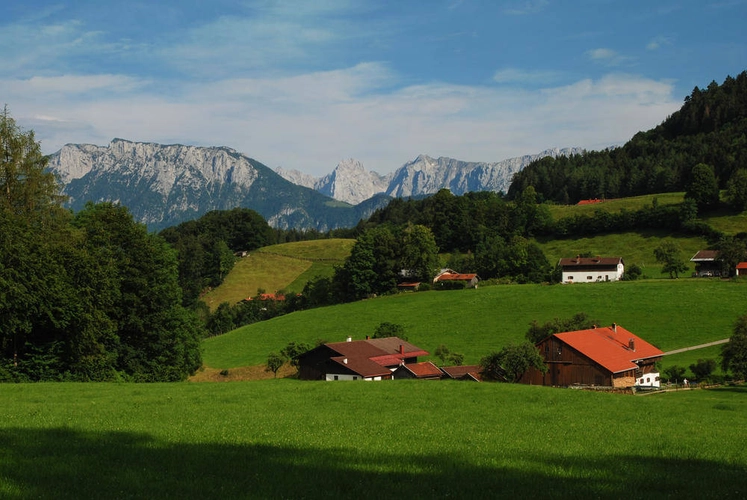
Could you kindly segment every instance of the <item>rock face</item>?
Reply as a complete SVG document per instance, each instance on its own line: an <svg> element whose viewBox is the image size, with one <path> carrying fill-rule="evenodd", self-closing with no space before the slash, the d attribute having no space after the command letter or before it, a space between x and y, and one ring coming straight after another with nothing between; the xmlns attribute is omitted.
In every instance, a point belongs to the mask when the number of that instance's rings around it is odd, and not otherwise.
<svg viewBox="0 0 747 500"><path fill-rule="evenodd" d="M312 188L330 197L353 204L358 203L380 193L393 197L403 197L420 196L436 193L440 189L446 188L456 195L474 191L482 191L507 192L514 174L518 172L530 163L544 157L580 154L584 150L577 148L555 149L546 150L538 154L528 155L492 163L462 161L445 157L435 159L425 155L420 155L414 160L405 164L394 172L384 176L366 170L360 161L350 159L339 163L332 173L318 179L300 172L276 169L277 173L288 180L297 184Z"/></svg>
<svg viewBox="0 0 747 500"><path fill-rule="evenodd" d="M301 186L308 187L337 200L356 205L376 195L387 191L391 175L382 176L375 172L366 170L360 161L353 159L340 161L332 173L320 178L294 170L285 170L279 167L275 169L278 174L287 180Z"/></svg>
<svg viewBox="0 0 747 500"><path fill-rule="evenodd" d="M115 138L108 146L80 145L69 144L50 157L49 169L58 175L64 185L63 193L69 197L69 207L79 211L87 201L113 201L128 207L135 219L156 230L198 217L211 210L225 210L237 207L247 207L255 210L265 217L272 226L283 228L312 228L323 231L338 227L352 227L365 214L348 206L343 206L318 192L289 182L264 165L229 148L138 143Z"/></svg>

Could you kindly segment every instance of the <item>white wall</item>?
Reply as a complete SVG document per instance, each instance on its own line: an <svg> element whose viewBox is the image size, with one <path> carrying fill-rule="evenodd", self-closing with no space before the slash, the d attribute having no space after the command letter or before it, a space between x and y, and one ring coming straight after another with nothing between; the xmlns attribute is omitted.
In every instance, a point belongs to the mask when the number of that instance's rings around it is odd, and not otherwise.
<svg viewBox="0 0 747 500"><path fill-rule="evenodd" d="M660 387L660 374L657 372L653 372L641 376L636 379L636 385L639 386L656 387Z"/></svg>
<svg viewBox="0 0 747 500"><path fill-rule="evenodd" d="M616 281L620 280L623 274L624 270L623 264L618 264L617 271L585 271L581 270L565 272L567 271L562 271L562 283L582 283L604 281Z"/></svg>

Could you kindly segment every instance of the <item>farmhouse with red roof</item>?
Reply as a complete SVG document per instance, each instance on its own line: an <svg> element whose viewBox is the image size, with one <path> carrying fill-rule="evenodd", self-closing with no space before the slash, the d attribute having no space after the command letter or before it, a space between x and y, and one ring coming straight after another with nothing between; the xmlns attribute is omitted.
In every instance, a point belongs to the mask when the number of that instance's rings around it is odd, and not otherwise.
<svg viewBox="0 0 747 500"><path fill-rule="evenodd" d="M623 278L624 270L624 260L620 257L582 257L578 256L574 258L561 258L558 264L562 271L562 283L583 283L609 281L617 281Z"/></svg>
<svg viewBox="0 0 747 500"><path fill-rule="evenodd" d="M737 264L736 269L736 276L747 276L747 262L741 262Z"/></svg>
<svg viewBox="0 0 747 500"><path fill-rule="evenodd" d="M463 282L467 288L476 288L480 279L478 275L474 273L459 273L450 269L443 269L433 278L433 283L446 282Z"/></svg>
<svg viewBox="0 0 747 500"><path fill-rule="evenodd" d="M353 341L349 337L346 342L328 343L317 347L299 356L299 379L308 380L377 380L392 379L392 372L397 369L400 365L417 363L417 356L428 356L428 352L397 337L384 338Z"/></svg>
<svg viewBox="0 0 747 500"><path fill-rule="evenodd" d="M537 346L548 368L547 374L532 368L522 377L522 382L531 384L553 386L569 386L573 385L606 386L620 388L636 386L659 386L659 374L655 365L664 355L662 351L619 325L614 324L609 327L598 327L590 329L554 334L539 342Z"/></svg>

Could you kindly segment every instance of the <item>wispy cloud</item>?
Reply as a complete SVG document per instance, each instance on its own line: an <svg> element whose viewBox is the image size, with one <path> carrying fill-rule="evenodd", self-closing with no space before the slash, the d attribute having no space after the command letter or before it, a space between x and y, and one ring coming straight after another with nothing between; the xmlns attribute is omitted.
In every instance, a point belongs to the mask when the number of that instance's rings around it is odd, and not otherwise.
<svg viewBox="0 0 747 500"><path fill-rule="evenodd" d="M549 0L524 0L522 1L514 2L509 6L504 9L504 13L511 15L525 15L538 13L544 10L549 3Z"/></svg>
<svg viewBox="0 0 747 500"><path fill-rule="evenodd" d="M593 61L608 66L618 66L632 62L635 59L629 56L625 56L611 49L605 48L598 48L587 51L586 56Z"/></svg>
<svg viewBox="0 0 747 500"><path fill-rule="evenodd" d="M494 72L493 79L496 83L503 84L518 84L541 85L548 85L556 81L561 77L560 73L553 71L527 71L514 68L506 68Z"/></svg>
<svg viewBox="0 0 747 500"><path fill-rule="evenodd" d="M673 37L665 36L661 35L663 36L658 36L654 38L646 45L646 49L650 51L654 51L664 46L671 46L673 43Z"/></svg>

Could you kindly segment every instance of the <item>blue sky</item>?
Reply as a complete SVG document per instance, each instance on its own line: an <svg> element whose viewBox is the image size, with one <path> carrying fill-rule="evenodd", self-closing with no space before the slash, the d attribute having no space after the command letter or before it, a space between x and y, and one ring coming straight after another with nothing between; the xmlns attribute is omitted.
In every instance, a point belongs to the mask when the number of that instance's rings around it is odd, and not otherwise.
<svg viewBox="0 0 747 500"><path fill-rule="evenodd" d="M747 70L747 0L692 1L688 0L534 0L486 1L469 0L389 1L343 0L315 1L71 1L13 0L0 4L0 98L23 129L34 130L45 154L54 152L66 143L108 144L111 139L231 147L273 168L297 169L317 176L330 172L342 158L357 158L369 169L386 174L422 153L471 161L497 161L554 147L601 148L626 142L635 132L656 126L677 109L695 86L701 87Z"/></svg>

